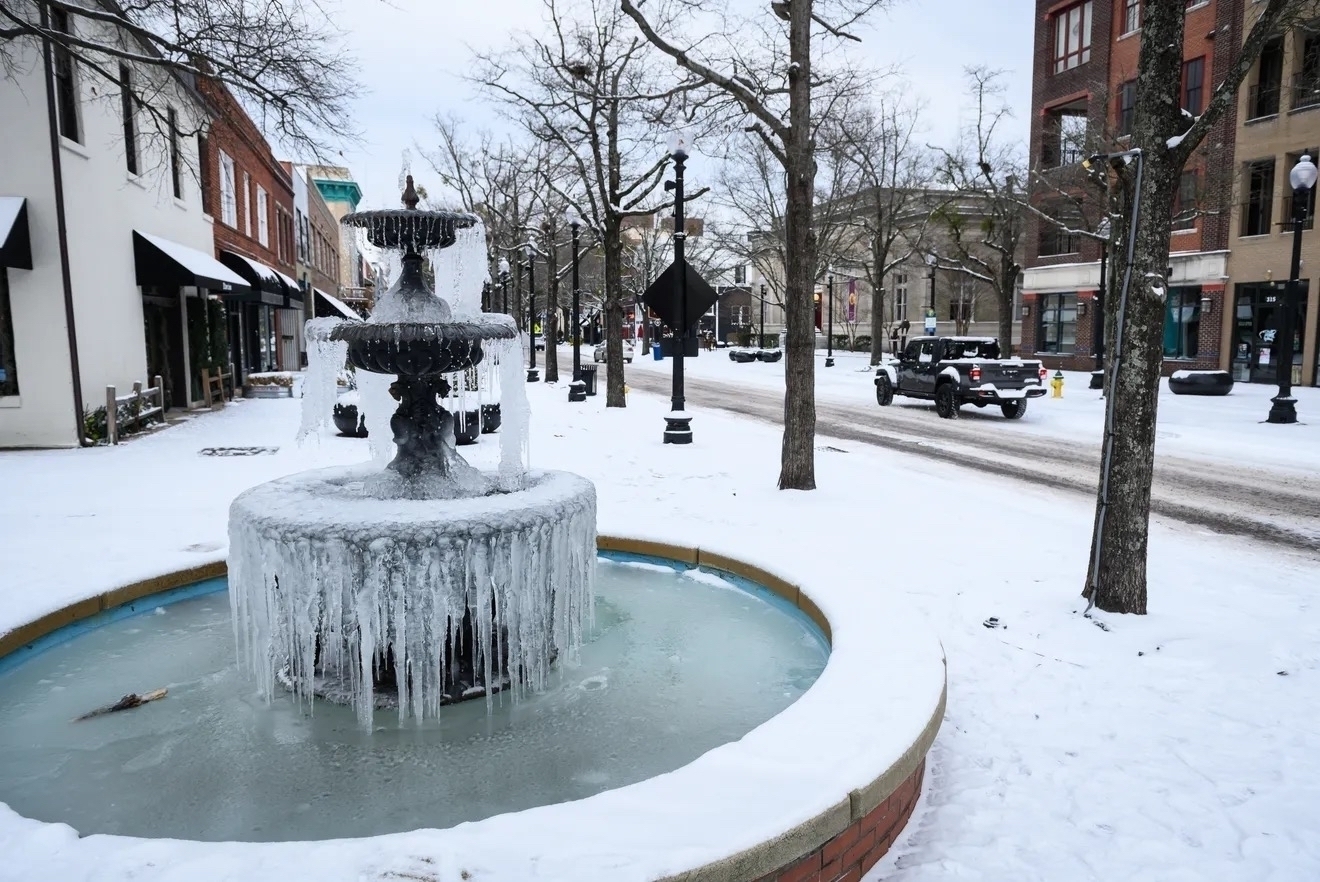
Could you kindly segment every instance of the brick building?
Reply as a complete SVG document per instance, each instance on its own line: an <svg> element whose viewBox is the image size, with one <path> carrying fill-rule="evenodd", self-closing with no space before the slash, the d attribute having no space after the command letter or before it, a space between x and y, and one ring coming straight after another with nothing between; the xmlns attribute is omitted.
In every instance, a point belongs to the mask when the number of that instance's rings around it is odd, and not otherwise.
<svg viewBox="0 0 1320 882"><path fill-rule="evenodd" d="M264 136L223 84L203 79L198 85L212 109L212 123L202 139L204 209L214 220L214 248L218 260L249 282L252 291L227 297L230 356L240 382L251 372L300 369L304 296L296 279L293 177L274 156Z"/></svg>
<svg viewBox="0 0 1320 882"><path fill-rule="evenodd" d="M366 315L355 311L338 298L341 269L340 250L341 232L338 220L325 201L311 176L309 166L286 163L282 165L291 176L294 190L294 217L297 279L304 293L304 318L327 317L358 319Z"/></svg>
<svg viewBox="0 0 1320 882"><path fill-rule="evenodd" d="M1095 229L1103 207L1101 198L1084 198L1080 164L1089 154L1123 149L1133 120L1141 22L1146 0L1038 0L1036 13L1030 162L1048 183L1033 196L1047 213L1064 219L1071 229ZM1215 127L1183 174L1170 244L1170 270L1163 371L1221 366L1222 327L1226 307L1235 120L1228 114ZM1021 310L1023 351L1040 356L1047 366L1083 370L1093 368L1100 313L1095 304L1101 283L1101 246L1097 240L1067 233L1057 225L1034 217L1028 237ZM1241 44L1243 0L1193 0L1187 4L1183 56L1182 105L1190 113L1199 114L1215 85L1222 81Z"/></svg>

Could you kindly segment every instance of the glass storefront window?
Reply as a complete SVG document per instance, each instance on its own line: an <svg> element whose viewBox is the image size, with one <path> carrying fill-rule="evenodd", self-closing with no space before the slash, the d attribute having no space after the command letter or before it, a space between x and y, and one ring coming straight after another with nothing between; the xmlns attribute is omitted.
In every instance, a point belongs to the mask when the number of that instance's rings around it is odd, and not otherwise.
<svg viewBox="0 0 1320 882"><path fill-rule="evenodd" d="M1233 340L1233 372L1235 380L1263 383L1277 383L1279 362L1278 328L1284 288L1282 283L1261 282L1236 285ZM1293 381L1299 380L1304 335L1308 282L1302 279L1293 299Z"/></svg>
<svg viewBox="0 0 1320 882"><path fill-rule="evenodd" d="M0 266L0 396L15 396L19 394L19 390L15 346L15 336L10 307L6 267Z"/></svg>
<svg viewBox="0 0 1320 882"><path fill-rule="evenodd" d="M1074 293L1042 294L1040 300L1040 322L1036 347L1037 351L1064 354L1073 353L1075 348L1077 317L1077 297Z"/></svg>
<svg viewBox="0 0 1320 882"><path fill-rule="evenodd" d="M1166 301L1166 311L1164 324L1163 355L1167 358L1196 358L1199 347L1199 328L1201 317L1200 300L1201 292L1199 287L1170 288Z"/></svg>

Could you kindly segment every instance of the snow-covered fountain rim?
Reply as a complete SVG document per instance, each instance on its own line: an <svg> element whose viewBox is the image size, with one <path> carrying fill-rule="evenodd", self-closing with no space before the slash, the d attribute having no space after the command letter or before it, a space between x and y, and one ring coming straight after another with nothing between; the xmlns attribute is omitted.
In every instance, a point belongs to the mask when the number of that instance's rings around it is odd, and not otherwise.
<svg viewBox="0 0 1320 882"><path fill-rule="evenodd" d="M56 879L210 880L198 866L224 867L224 878L359 879L390 870L468 869L477 878L505 880L607 878L621 882L676 878L753 879L789 865L853 826L919 770L943 719L946 681L943 649L924 617L893 595L878 590L868 574L843 582L814 582L810 560L771 569L739 559L737 550L710 549L679 535L651 539L599 536L598 549L656 557L726 572L752 580L789 600L818 621L831 639L831 656L816 683L794 703L738 740L720 746L672 772L580 800L501 815L445 829L316 842L218 843L95 835L81 838L70 826L26 819L0 805L0 838L12 865L41 869ZM86 618L148 596L226 574L219 561L98 594L0 635L0 660L39 638Z"/></svg>

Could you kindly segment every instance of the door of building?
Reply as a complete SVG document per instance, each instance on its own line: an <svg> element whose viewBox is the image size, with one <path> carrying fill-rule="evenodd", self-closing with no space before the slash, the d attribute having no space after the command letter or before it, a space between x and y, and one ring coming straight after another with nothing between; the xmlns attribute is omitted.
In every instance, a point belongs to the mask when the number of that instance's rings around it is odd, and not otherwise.
<svg viewBox="0 0 1320 882"><path fill-rule="evenodd" d="M1283 283L1238 284L1233 341L1233 374L1235 380L1269 384L1278 383L1280 341L1278 337L1278 328L1284 292ZM1302 363L1308 281L1302 280L1293 296L1293 381L1299 383Z"/></svg>
<svg viewBox="0 0 1320 882"><path fill-rule="evenodd" d="M143 297L144 333L148 377L147 382L156 376L161 376L165 390L165 399L167 407L187 408L188 404L187 376L184 363L183 324L177 297L160 296L158 289L149 289L154 293Z"/></svg>

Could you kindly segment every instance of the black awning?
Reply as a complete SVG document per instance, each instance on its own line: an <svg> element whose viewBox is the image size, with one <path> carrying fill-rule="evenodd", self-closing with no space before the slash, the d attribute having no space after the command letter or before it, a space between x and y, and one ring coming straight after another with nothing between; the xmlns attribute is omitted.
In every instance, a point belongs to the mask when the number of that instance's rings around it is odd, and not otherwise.
<svg viewBox="0 0 1320 882"><path fill-rule="evenodd" d="M141 286L194 286L226 294L245 294L251 291L246 281L208 254L159 236L133 231L133 242L137 284Z"/></svg>
<svg viewBox="0 0 1320 882"><path fill-rule="evenodd" d="M0 266L32 270L32 262L26 203L26 197L0 196Z"/></svg>
<svg viewBox="0 0 1320 882"><path fill-rule="evenodd" d="M286 287L276 271L260 262L231 251L221 250L219 261L243 278L251 289L230 299L255 302L281 309L285 304Z"/></svg>

